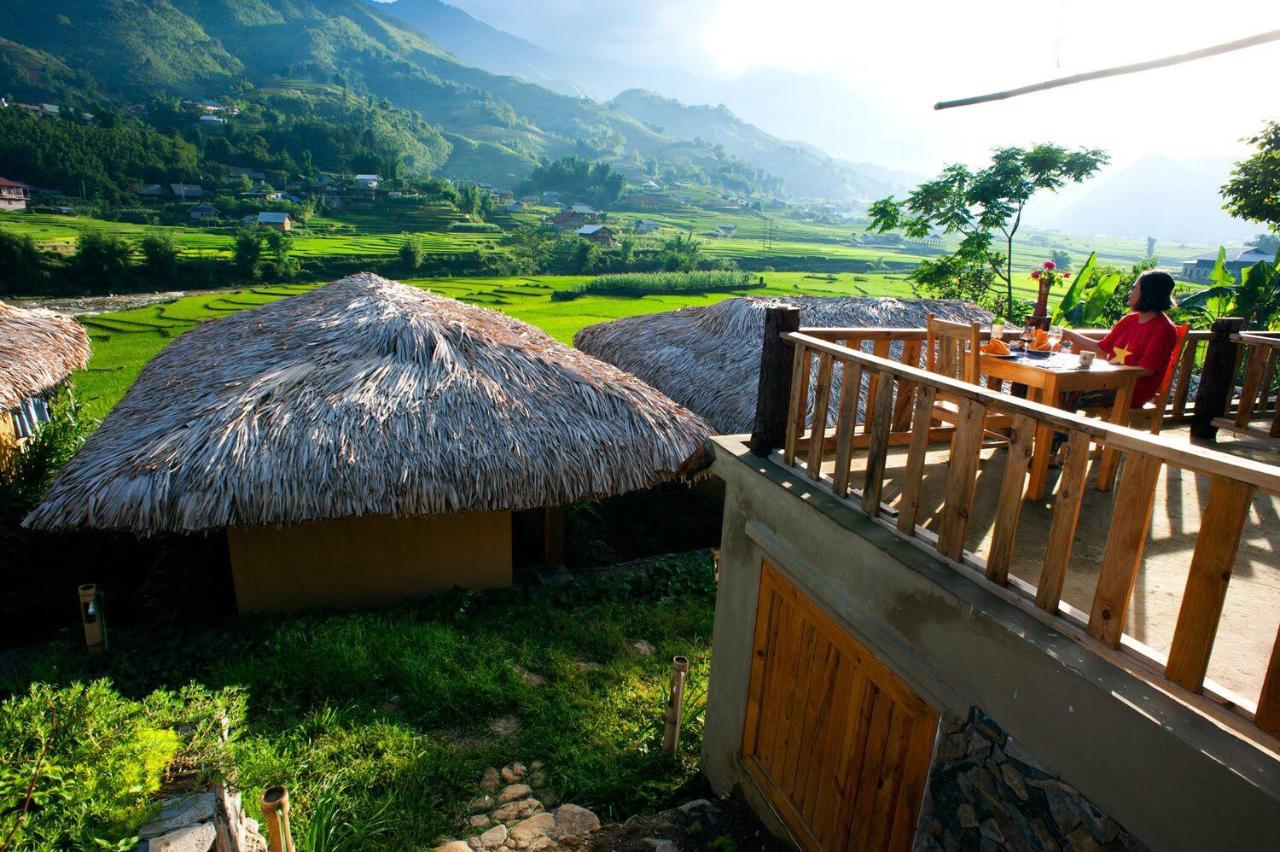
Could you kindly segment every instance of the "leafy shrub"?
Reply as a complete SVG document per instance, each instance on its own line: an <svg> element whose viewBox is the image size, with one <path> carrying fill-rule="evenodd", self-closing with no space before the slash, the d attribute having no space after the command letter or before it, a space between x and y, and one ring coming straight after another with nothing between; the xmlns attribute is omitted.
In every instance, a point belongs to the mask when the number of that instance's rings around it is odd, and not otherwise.
<svg viewBox="0 0 1280 852"><path fill-rule="evenodd" d="M120 697L106 680L57 689L45 684L33 684L26 694L0 704L0 802L7 820L21 820L11 842L14 849L106 848L127 850L149 810L148 797L159 788L163 770L177 752L181 741L176 733L157 724L155 708Z"/></svg>
<svg viewBox="0 0 1280 852"><path fill-rule="evenodd" d="M706 271L698 272L626 273L600 276L568 290L554 291L551 296L552 301L569 301L588 295L635 296L721 292L761 288L763 284L751 281L747 273L732 271Z"/></svg>
<svg viewBox="0 0 1280 852"><path fill-rule="evenodd" d="M458 221L450 224L449 231L457 233L501 233L502 228L494 223Z"/></svg>

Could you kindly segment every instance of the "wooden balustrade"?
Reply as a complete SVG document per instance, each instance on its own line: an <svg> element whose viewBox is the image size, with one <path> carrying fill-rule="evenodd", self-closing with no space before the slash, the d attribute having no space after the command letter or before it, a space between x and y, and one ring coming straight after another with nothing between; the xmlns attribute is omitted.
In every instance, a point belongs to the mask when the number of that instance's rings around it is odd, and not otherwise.
<svg viewBox="0 0 1280 852"><path fill-rule="evenodd" d="M1146 665L1187 690L1207 693L1205 674L1230 576L1254 492L1280 494L1280 467L1248 461L1208 449L1183 445L919 369L921 330L847 329L802 329L777 335L792 350L791 364L774 366L788 376L791 392L785 417L786 433L773 456L824 485L878 522L1032 601L1042 611L1069 621L1105 646L1131 651L1138 644L1124 638L1125 621L1149 532L1158 482L1166 466L1210 477L1212 486L1189 569L1185 593L1167 662L1149 657ZM1091 607L1086 615L1061 602L1094 443L1120 451L1126 457L1114 504L1124 507L1110 518L1103 559ZM1067 454L1054 499L1050 531L1038 582L1034 587L1009 577L1035 432L1047 428L1067 435ZM1006 456L986 559L965 550L984 440L993 415L1005 415L1008 423ZM1256 709L1234 707L1268 733L1280 736L1280 643ZM935 532L919 525L927 454L945 452L945 484ZM888 453L895 444L908 446L896 502L886 504L884 486ZM932 422L935 402L944 398L955 407L955 426L942 433ZM1188 379L1173 400L1173 411L1185 411ZM1184 376L1196 361L1195 349L1183 356ZM864 461L861 482L853 483L854 462ZM1266 366L1252 368L1261 388ZM1195 338L1197 344L1212 338L1207 332ZM875 349L870 354L860 348L869 341ZM885 357L901 342L896 358Z"/></svg>

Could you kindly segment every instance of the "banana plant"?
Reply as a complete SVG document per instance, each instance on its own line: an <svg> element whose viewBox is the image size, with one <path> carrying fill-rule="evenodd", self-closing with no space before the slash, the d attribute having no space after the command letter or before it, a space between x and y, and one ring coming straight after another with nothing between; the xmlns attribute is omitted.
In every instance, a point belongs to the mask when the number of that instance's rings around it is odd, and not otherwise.
<svg viewBox="0 0 1280 852"><path fill-rule="evenodd" d="M1179 308L1186 312L1197 314L1211 320L1227 316L1242 316L1245 320L1245 328L1270 329L1280 324L1280 264L1280 251L1273 262L1259 261L1244 271L1239 284L1225 266L1225 249L1220 247L1216 263L1209 275L1209 286L1179 300Z"/></svg>
<svg viewBox="0 0 1280 852"><path fill-rule="evenodd" d="M1124 275L1118 270L1100 270L1097 264L1097 255L1094 251L1078 271L1074 280L1053 314L1052 323L1065 324L1077 327L1087 327L1105 322L1105 309Z"/></svg>

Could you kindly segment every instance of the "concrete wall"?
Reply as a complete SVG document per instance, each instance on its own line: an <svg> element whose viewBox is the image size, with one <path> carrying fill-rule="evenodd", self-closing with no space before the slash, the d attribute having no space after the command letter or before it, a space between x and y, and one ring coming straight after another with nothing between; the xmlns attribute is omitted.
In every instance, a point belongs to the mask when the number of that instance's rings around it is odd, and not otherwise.
<svg viewBox="0 0 1280 852"><path fill-rule="evenodd" d="M510 512L437 515L413 518L365 517L330 520L283 527L230 527L227 534L238 609L242 612L274 611L312 607L353 607L386 603L456 587L483 588L509 585L512 577L512 526Z"/></svg>
<svg viewBox="0 0 1280 852"><path fill-rule="evenodd" d="M768 559L937 710L967 719L973 707L983 708L1023 749L1154 849L1258 849L1280 836L1280 762L1274 754L1152 686L1104 654L1082 644L1020 604L867 518L819 486L749 454L739 438L714 438L715 473L726 482L726 501L704 750L704 771L718 793L738 788L767 823L779 825L738 761L744 717L761 560Z"/></svg>

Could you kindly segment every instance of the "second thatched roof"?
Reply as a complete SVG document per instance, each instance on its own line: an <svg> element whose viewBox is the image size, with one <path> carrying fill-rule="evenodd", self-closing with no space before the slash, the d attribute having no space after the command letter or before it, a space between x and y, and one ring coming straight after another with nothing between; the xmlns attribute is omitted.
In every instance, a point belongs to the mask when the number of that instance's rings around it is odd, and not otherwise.
<svg viewBox="0 0 1280 852"><path fill-rule="evenodd" d="M647 488L675 475L700 449L709 425L630 375L564 345L518 320L364 273L297 296L201 325L180 337L145 366L136 383L60 475L45 500L25 521L37 528L85 527L184 532L239 525L290 523L370 514L400 516L549 506Z"/></svg>
<svg viewBox="0 0 1280 852"><path fill-rule="evenodd" d="M751 431L754 420L765 312L771 306L789 306L799 309L801 326L822 327L923 328L930 313L944 320L990 322L992 314L967 302L940 300L906 300L891 298L800 297L778 298L738 297L708 305L655 314L627 317L586 327L575 336L574 346L643 380L709 421L720 434L739 434Z"/></svg>
<svg viewBox="0 0 1280 852"><path fill-rule="evenodd" d="M0 414L15 408L25 399L45 393L68 377L70 373L87 365L90 354L90 341L84 329L71 318L44 309L20 309L0 302Z"/></svg>

